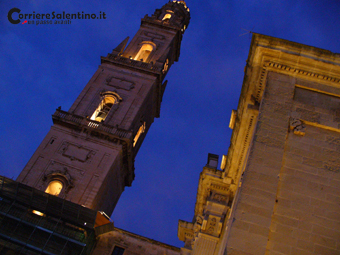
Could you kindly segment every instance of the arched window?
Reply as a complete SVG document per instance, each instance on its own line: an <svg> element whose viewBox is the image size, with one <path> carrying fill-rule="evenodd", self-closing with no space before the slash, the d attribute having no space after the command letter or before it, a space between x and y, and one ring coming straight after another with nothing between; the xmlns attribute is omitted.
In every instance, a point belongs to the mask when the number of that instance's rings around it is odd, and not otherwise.
<svg viewBox="0 0 340 255"><path fill-rule="evenodd" d="M140 49L136 55L134 59L135 60L146 62L149 56L156 46L151 43L143 43L142 47Z"/></svg>
<svg viewBox="0 0 340 255"><path fill-rule="evenodd" d="M163 21L166 20L170 20L171 16L171 14L170 13L166 13L162 19Z"/></svg>
<svg viewBox="0 0 340 255"><path fill-rule="evenodd" d="M61 181L57 180L52 180L49 184L45 191L46 193L57 196L59 195L63 187L63 183Z"/></svg>
<svg viewBox="0 0 340 255"><path fill-rule="evenodd" d="M94 112L90 119L93 120L100 122L104 121L108 115L113 105L118 103L119 99L120 100L122 99L117 95L114 93L106 92L105 94L104 92L104 97L103 99L97 108Z"/></svg>
<svg viewBox="0 0 340 255"><path fill-rule="evenodd" d="M57 196L61 195L65 196L64 195L68 193L70 189L74 187L73 183L73 179L69 173L67 168L63 166L62 170L60 167L58 170L54 170L48 174L44 176L42 180L45 184L46 186L46 182L48 184L45 190L46 193Z"/></svg>

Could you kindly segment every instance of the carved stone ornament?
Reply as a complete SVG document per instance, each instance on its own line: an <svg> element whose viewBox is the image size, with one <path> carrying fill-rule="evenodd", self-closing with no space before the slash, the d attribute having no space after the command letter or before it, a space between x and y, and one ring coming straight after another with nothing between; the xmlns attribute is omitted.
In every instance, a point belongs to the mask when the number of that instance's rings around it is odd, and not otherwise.
<svg viewBox="0 0 340 255"><path fill-rule="evenodd" d="M126 80L126 79L121 78L112 76L108 76L106 79L106 85L114 87L118 89L130 90L134 88L135 86L134 82Z"/></svg>
<svg viewBox="0 0 340 255"><path fill-rule="evenodd" d="M164 35L159 34L151 32L144 31L146 32L142 33L149 38L150 38L151 41L154 41L155 39L159 40L163 40L165 39Z"/></svg>
<svg viewBox="0 0 340 255"><path fill-rule="evenodd" d="M221 186L221 184L212 183L211 185L211 189L224 191L228 191L228 190L230 186L230 184L224 184L224 182Z"/></svg>
<svg viewBox="0 0 340 255"><path fill-rule="evenodd" d="M58 151L58 152L64 156L69 158L73 161L74 160L82 162L90 163L95 155L97 153L93 150L91 150L80 145L77 145L64 141Z"/></svg>
<svg viewBox="0 0 340 255"><path fill-rule="evenodd" d="M215 229L217 222L216 218L212 217L209 221L208 223L207 232L209 234L214 234L215 230Z"/></svg>
<svg viewBox="0 0 340 255"><path fill-rule="evenodd" d="M305 134L306 127L302 120L292 117L290 119L290 130L293 130L294 134L304 136Z"/></svg>
<svg viewBox="0 0 340 255"><path fill-rule="evenodd" d="M199 233L200 233L202 227L203 221L204 218L200 215L199 214L196 218L196 220L194 224L193 229L194 233L193 238L191 242L192 248L194 245L195 239L197 238Z"/></svg>
<svg viewBox="0 0 340 255"><path fill-rule="evenodd" d="M227 199L228 201L228 197L226 195L222 195L217 193L214 193L211 198L211 199L220 203L224 203L228 202Z"/></svg>

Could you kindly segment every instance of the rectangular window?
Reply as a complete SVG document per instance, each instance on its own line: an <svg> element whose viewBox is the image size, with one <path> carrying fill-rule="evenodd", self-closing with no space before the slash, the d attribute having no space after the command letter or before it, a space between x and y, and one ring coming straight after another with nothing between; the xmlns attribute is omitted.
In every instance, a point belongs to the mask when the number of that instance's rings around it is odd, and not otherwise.
<svg viewBox="0 0 340 255"><path fill-rule="evenodd" d="M145 132L145 121L140 127L136 135L135 136L133 146L134 148L141 134Z"/></svg>
<svg viewBox="0 0 340 255"><path fill-rule="evenodd" d="M126 249L116 246L115 246L113 251L112 254L113 255L123 255L123 254L125 250Z"/></svg>

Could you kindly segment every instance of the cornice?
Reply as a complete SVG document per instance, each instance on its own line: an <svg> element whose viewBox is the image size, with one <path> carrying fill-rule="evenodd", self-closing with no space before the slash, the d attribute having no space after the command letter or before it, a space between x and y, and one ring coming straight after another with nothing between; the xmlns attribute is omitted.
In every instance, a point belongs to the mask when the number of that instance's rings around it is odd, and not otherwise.
<svg viewBox="0 0 340 255"><path fill-rule="evenodd" d="M264 61L261 63L262 68L259 81L258 82L255 97L257 101L261 101L261 96L265 86L264 85L266 82L266 78L269 71L285 74L293 77L297 77L315 82L321 83L325 83L328 85L336 87L340 87L340 76L337 74L326 74L321 70L316 70L310 71L307 66L297 67L297 65L291 64L284 64L285 61L280 60L272 61L266 60L267 57L263 57Z"/></svg>
<svg viewBox="0 0 340 255"><path fill-rule="evenodd" d="M333 87L340 88L340 55L321 49L259 34L254 34L252 41L251 48L245 70L245 75L238 107L236 121L231 140L231 145L228 152L228 157L224 175L226 183L238 183L243 165L252 137L252 132L257 121L257 117L258 113L257 108L261 101L266 84L268 72L274 72L283 74L317 83L321 83Z"/></svg>

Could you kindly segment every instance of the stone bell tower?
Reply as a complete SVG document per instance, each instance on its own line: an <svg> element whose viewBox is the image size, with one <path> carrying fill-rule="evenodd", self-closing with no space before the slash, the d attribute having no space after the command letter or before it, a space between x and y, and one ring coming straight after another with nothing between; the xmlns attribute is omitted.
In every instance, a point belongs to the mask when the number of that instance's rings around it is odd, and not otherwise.
<svg viewBox="0 0 340 255"><path fill-rule="evenodd" d="M58 108L52 117L54 124L17 179L22 183L92 209L103 211L109 215L112 213L125 186L130 186L134 178L134 159L155 117L159 117L162 98L167 83L164 79L171 65L179 59L182 36L189 23L190 17L189 10L184 1L174 1L166 4L150 16L146 15L141 21L140 28L129 44L127 38L105 57L101 57L101 64L98 69L68 111Z"/></svg>

